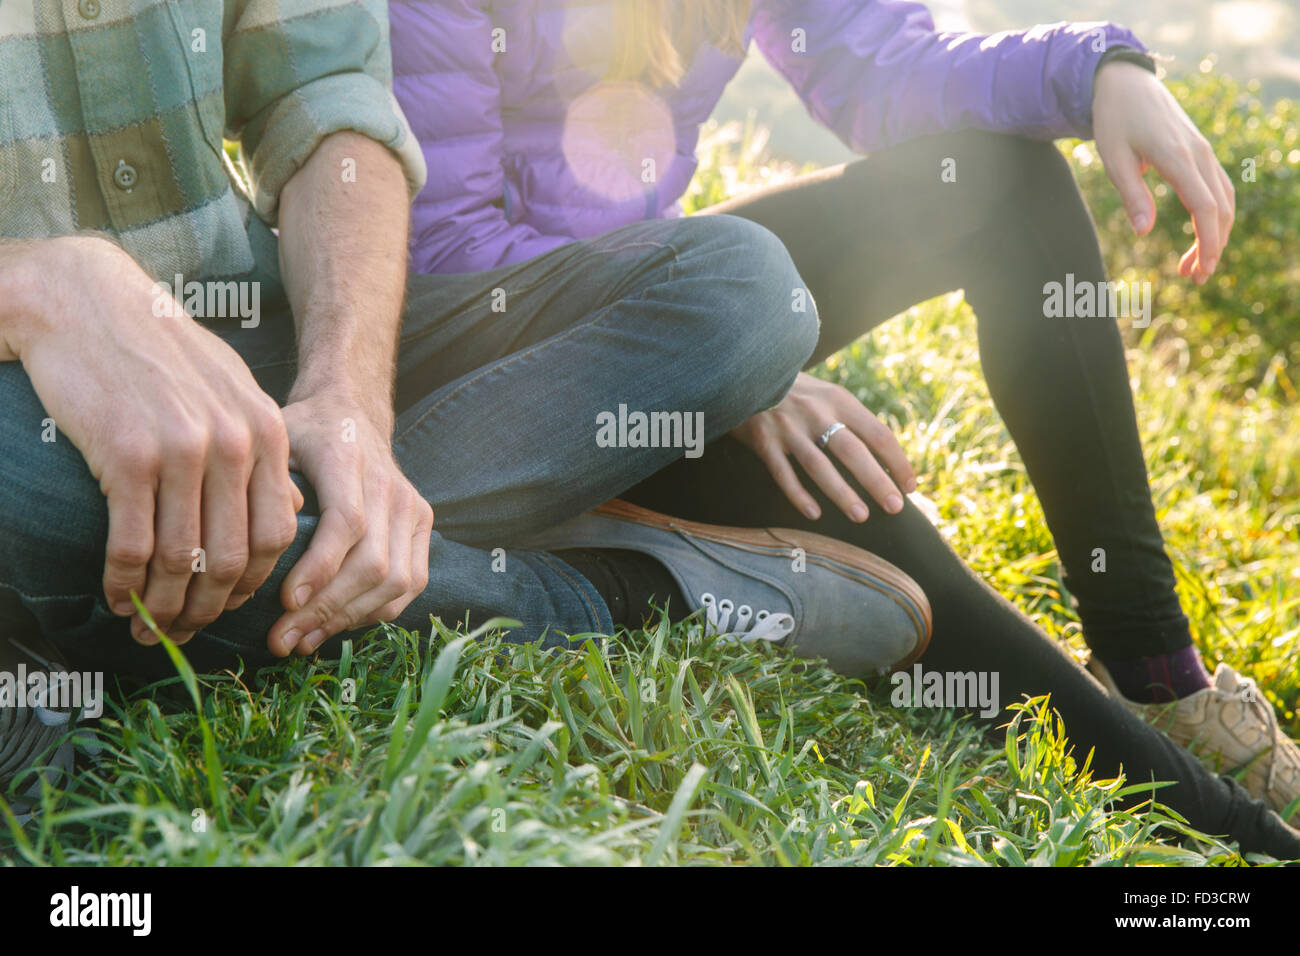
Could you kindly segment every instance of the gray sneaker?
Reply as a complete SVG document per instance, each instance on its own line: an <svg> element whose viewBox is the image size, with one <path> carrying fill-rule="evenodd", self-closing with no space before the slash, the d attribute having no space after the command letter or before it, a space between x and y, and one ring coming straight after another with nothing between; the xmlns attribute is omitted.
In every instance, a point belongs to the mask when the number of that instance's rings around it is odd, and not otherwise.
<svg viewBox="0 0 1300 956"><path fill-rule="evenodd" d="M931 635L931 609L920 587L901 570L862 549L810 532L774 528L752 529L708 525L673 518L615 499L575 519L521 542L526 547L549 551L576 548L637 550L660 561L675 579L692 612L701 609L708 626L722 636L778 644L803 657L825 658L836 671L855 678L909 666L923 654Z"/></svg>
<svg viewBox="0 0 1300 956"><path fill-rule="evenodd" d="M71 711L40 706L18 706L17 700L5 699L0 705L0 796L6 800L20 823L28 822L35 804L40 802L42 776L54 783L73 768L74 745L68 733L72 716ZM37 637L0 637L0 671L15 680L20 672L54 672L67 670L52 649ZM19 783L20 791L11 795L10 784L23 772L36 765L49 767L39 775L28 775ZM18 690L25 694L26 686Z"/></svg>

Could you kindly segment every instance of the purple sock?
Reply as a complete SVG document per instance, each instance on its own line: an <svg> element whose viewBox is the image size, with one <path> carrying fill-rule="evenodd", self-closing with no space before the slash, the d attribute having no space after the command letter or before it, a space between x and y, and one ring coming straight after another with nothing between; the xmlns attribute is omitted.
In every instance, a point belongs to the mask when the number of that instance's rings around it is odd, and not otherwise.
<svg viewBox="0 0 1300 956"><path fill-rule="evenodd" d="M1211 679L1203 664L1199 653L1193 645L1161 655L1129 660L1100 658L1123 696L1138 703L1160 703L1173 701L1211 686Z"/></svg>

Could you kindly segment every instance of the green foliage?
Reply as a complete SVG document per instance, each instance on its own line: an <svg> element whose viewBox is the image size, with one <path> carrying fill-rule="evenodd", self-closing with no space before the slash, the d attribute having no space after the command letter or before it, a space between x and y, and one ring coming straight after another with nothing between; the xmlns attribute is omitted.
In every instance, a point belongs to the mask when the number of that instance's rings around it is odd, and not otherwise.
<svg viewBox="0 0 1300 956"><path fill-rule="evenodd" d="M705 125L696 151L699 167L682 200L683 213L689 214L704 209L741 194L787 181L813 167L807 166L800 168L794 164L773 159L766 152L768 137L766 129L757 126L752 114L745 123L732 122L721 125L711 121Z"/></svg>

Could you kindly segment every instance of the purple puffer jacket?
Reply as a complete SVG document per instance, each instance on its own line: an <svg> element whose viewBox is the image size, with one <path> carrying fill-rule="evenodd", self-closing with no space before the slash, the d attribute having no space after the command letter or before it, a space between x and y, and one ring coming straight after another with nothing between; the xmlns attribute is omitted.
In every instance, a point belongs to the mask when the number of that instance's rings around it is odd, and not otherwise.
<svg viewBox="0 0 1300 956"><path fill-rule="evenodd" d="M472 272L520 261L577 238L589 237L638 220L677 214L677 202L695 173L697 135L741 61L706 45L678 87L653 91L632 83L606 84L615 18L614 0L391 0L390 11L395 93L424 151L429 179L413 205L411 268L419 272ZM922 4L900 0L755 0L748 32L771 64L787 78L812 114L859 153L925 134L974 127L1044 138L1091 135L1092 78L1099 58L1110 45L1146 49L1128 30L1107 23L1057 24L991 35L938 33Z"/></svg>

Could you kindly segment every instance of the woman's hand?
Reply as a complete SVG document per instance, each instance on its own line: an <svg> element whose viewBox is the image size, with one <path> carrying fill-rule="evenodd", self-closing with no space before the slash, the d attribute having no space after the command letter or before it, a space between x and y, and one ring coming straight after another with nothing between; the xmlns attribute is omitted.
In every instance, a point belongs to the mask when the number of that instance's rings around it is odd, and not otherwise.
<svg viewBox="0 0 1300 956"><path fill-rule="evenodd" d="M1203 285L1216 266L1234 222L1234 186L1208 143L1162 83L1147 70L1133 63L1114 61L1104 64L1096 74L1093 105L1095 142L1106 171L1118 190L1137 234L1145 235L1154 224L1156 205L1141 176L1148 168L1155 168L1173 187L1192 217L1196 241L1180 260L1179 273Z"/></svg>
<svg viewBox="0 0 1300 956"><path fill-rule="evenodd" d="M775 408L756 414L729 433L753 450L763 461L788 499L809 518L816 519L822 514L813 496L803 487L788 458L792 454L806 472L835 504L856 522L866 521L869 511L865 503L843 477L828 455L836 457L887 512L896 513L904 507L902 495L916 489L915 475L893 433L844 388L801 372L787 395ZM845 424L829 440L824 451L818 447L818 438L836 421Z"/></svg>

